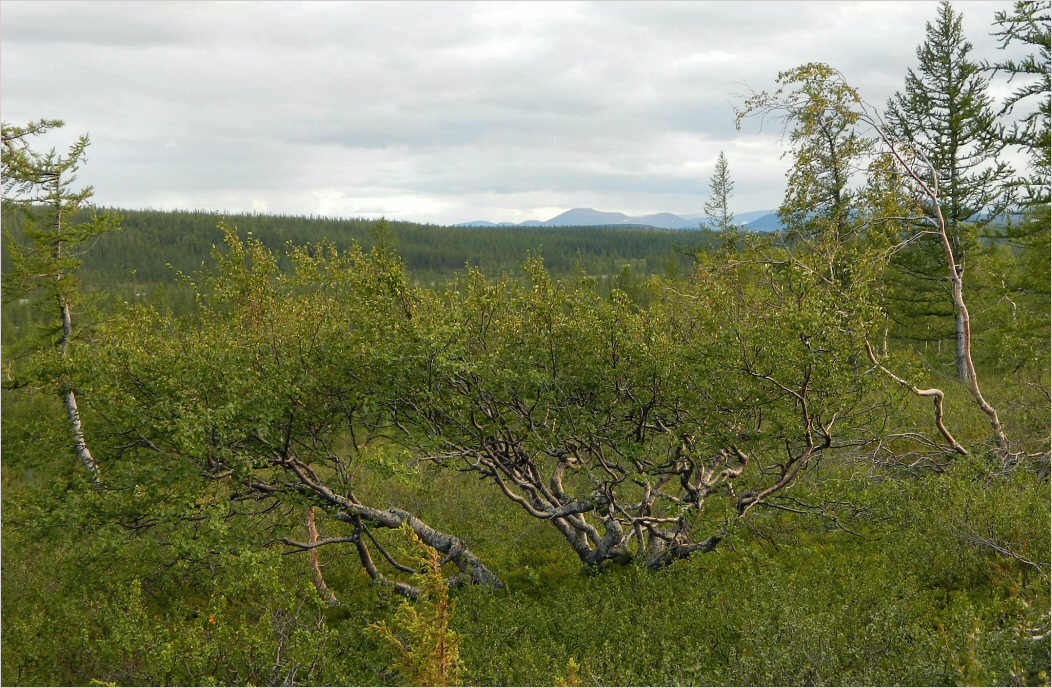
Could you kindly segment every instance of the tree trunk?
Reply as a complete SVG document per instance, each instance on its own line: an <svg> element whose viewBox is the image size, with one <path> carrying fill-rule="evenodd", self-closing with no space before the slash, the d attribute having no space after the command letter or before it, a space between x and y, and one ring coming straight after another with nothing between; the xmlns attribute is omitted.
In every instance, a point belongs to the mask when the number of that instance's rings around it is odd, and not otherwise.
<svg viewBox="0 0 1052 688"><path fill-rule="evenodd" d="M388 522L388 518L393 517L395 528L405 522L423 542L443 554L457 565L462 577L475 583L497 588L503 588L505 584L488 567L470 551L460 538L435 530L411 513L390 507L376 521L381 524ZM363 518L379 516L374 510L364 509L360 512Z"/></svg>
<svg viewBox="0 0 1052 688"><path fill-rule="evenodd" d="M100 472L96 461L87 446L83 430L76 398L72 389L63 394L73 437L74 448L81 462L89 472L93 483L97 485L101 483ZM61 343L61 349L63 357L67 355L69 344L72 338L72 320L70 303L59 295L59 306L63 332ZM60 257L60 247L56 251L56 257ZM61 272L55 279L61 279Z"/></svg>
<svg viewBox="0 0 1052 688"><path fill-rule="evenodd" d="M660 548L650 554L645 561L647 567L652 570L658 570L670 565L680 559L686 558L695 552L712 552L724 538L720 536L711 536L704 541L670 545Z"/></svg>
<svg viewBox="0 0 1052 688"><path fill-rule="evenodd" d="M74 392L71 388L63 394L74 442L74 448L81 462L89 472L93 483L97 485L101 483L100 472L96 461L87 446L83 430L77 402ZM70 301L59 290L56 297L63 332L60 344L62 357L66 357L73 333L72 317ZM54 229L57 235L61 233L63 216L61 202L58 202L58 206ZM62 258L62 242L58 241L54 249L54 258L57 264ZM55 282L60 284L64 274L60 271L54 275ZM58 183L57 176L54 183Z"/></svg>
<svg viewBox="0 0 1052 688"><path fill-rule="evenodd" d="M969 374L967 360L967 345L965 321L962 313L958 310L955 315L956 321L956 364L958 380L962 382L969 382Z"/></svg>
<svg viewBox="0 0 1052 688"><path fill-rule="evenodd" d="M97 463L87 447L83 433L77 401L73 391L67 391L64 396L67 413L71 426L74 442L74 449L85 468L89 471L92 482L98 485L101 481Z"/></svg>
<svg viewBox="0 0 1052 688"><path fill-rule="evenodd" d="M970 382L970 386L973 396L982 411L988 415L1000 449L1008 450L1008 441L996 410L984 398L979 387L971 355L970 317L963 295L963 283L961 277L961 273L952 262L951 256L951 268L953 272L953 293L959 316L959 322L963 324L964 361L966 368L966 374L965 381Z"/></svg>
<svg viewBox="0 0 1052 688"><path fill-rule="evenodd" d="M313 573L314 583L319 595L326 605L331 606L335 606L339 604L337 599L328 587L324 579L319 559L319 553L317 548L310 550L310 565ZM315 507L311 506L308 510L307 524L309 537L308 542L313 544L320 539L315 518Z"/></svg>
<svg viewBox="0 0 1052 688"><path fill-rule="evenodd" d="M338 508L332 512L333 517L355 525L361 519L383 528L397 529L404 524L408 525L424 543L446 555L446 560L454 563L460 571L459 578L490 587L503 588L504 584L458 537L435 530L413 514L396 508L382 510L367 506L359 502L352 496L337 493L321 482L313 479L308 469L297 462L291 462L285 465L299 480L298 488L301 492L314 495L325 503Z"/></svg>
<svg viewBox="0 0 1052 688"><path fill-rule="evenodd" d="M903 154L879 121L872 118L867 114L863 117L876 131L900 165L904 173L913 180L931 201L935 214L935 228L941 240L952 286L952 295L957 316L956 325L959 378L970 383L971 392L977 404L989 418L1000 449L1007 451L1009 444L997 412L985 399L980 390L971 355L970 319L963 293L963 281L964 265L957 262L947 231L947 224L941 208L937 173L931 162L921 158L932 174L932 185L928 184L909 162L903 158ZM963 361L964 375L960 375L960 366Z"/></svg>

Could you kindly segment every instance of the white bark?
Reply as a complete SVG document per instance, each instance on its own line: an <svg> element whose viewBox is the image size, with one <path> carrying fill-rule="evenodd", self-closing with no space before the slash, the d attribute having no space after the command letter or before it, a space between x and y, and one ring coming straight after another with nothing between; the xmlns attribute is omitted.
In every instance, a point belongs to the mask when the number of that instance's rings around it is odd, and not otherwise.
<svg viewBox="0 0 1052 688"><path fill-rule="evenodd" d="M74 448L81 462L89 472L93 483L97 485L101 483L100 472L96 461L87 446L83 430L76 398L73 390L65 391L64 399L73 437ZM59 294L58 298L63 334L61 342L61 349L63 357L67 355L69 344L72 338L72 319L70 303ZM55 250L56 258L61 256L61 243ZM56 280L61 280L62 274L56 274Z"/></svg>
<svg viewBox="0 0 1052 688"><path fill-rule="evenodd" d="M943 247L952 288L952 295L957 317L958 372L960 380L968 382L974 399L982 411L988 416L999 446L1003 450L1008 450L1008 441L995 408L986 401L979 388L971 352L970 318L963 294L963 280L964 266L956 261L947 229L946 221L941 208L941 198L938 186L938 178L933 165L921 156L915 153L919 161L931 171L932 183L928 184L905 157L897 141L893 140L877 119L866 112L862 114L862 119L874 129L907 177L915 183L927 200L931 202L935 216L932 220Z"/></svg>
<svg viewBox="0 0 1052 688"><path fill-rule="evenodd" d="M965 322L961 312L957 312L955 316L956 353L957 375L959 381L966 382L969 380L969 373L966 359L967 355L967 344Z"/></svg>
<svg viewBox="0 0 1052 688"><path fill-rule="evenodd" d="M97 463L86 445L76 398L73 391L67 391L64 396L67 413L71 425L74 442L74 448L83 466L89 471L93 483L100 484L101 480Z"/></svg>

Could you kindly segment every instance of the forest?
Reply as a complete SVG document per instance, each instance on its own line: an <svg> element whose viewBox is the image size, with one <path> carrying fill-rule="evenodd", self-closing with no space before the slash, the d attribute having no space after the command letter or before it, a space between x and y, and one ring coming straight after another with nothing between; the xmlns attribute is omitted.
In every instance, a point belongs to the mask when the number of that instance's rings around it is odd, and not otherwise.
<svg viewBox="0 0 1052 688"><path fill-rule="evenodd" d="M721 154L709 183L708 224L695 232L616 228L456 228L394 221L98 208L75 179L90 141L84 135L67 152L40 151L36 136L63 125L58 119L3 125L2 649L0 683L13 685L1050 685L1050 595L1050 405L1050 2L1018 2L989 28L1004 47L1027 48L1026 59L978 59L961 31L961 13L943 1L900 91L882 107L871 105L834 66L812 62L778 73L774 90L750 93L735 105L740 130L771 119L784 128L788 172L778 234L745 233L733 222L731 161ZM1000 103L990 93L991 78L1008 76L1014 91Z"/></svg>
<svg viewBox="0 0 1052 688"><path fill-rule="evenodd" d="M416 286L436 287L471 265L491 275L522 275L523 261L530 255L544 255L549 272L560 277L582 270L593 276L606 294L616 285L631 292L635 284L651 274L678 276L690 271L692 251L717 244L711 232L592 227L492 228L448 227L390 220L385 231L406 267L408 279ZM376 221L249 214L220 215L209 212L94 209L94 213L119 215L122 231L106 234L84 255L78 273L81 291L101 297L133 301L148 294L152 304L183 314L194 308L194 290L177 279L178 274L191 274L211 259L213 246L224 242L220 222L236 227L279 254L284 268L289 264L282 251L288 242L298 246L325 241L342 251L356 244L368 252L376 240ZM33 309L3 306L6 327L21 327L35 317ZM5 231L24 242L26 218L16 213L5 216ZM74 223L89 221L92 211L82 208ZM3 255L4 272L10 269L10 255Z"/></svg>

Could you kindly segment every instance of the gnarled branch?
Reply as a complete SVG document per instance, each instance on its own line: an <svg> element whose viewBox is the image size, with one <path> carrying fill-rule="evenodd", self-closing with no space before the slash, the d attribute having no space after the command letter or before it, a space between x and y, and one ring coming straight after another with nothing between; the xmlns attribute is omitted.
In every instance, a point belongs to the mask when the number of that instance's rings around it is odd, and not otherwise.
<svg viewBox="0 0 1052 688"><path fill-rule="evenodd" d="M950 445L952 450L962 455L968 455L967 450L957 442L945 426L943 420L943 404L944 394L942 390L936 388L926 389L920 389L894 374L879 362L869 342L865 341L867 353L872 362L882 371L897 383L919 396L933 398L935 410L935 423L940 432Z"/></svg>

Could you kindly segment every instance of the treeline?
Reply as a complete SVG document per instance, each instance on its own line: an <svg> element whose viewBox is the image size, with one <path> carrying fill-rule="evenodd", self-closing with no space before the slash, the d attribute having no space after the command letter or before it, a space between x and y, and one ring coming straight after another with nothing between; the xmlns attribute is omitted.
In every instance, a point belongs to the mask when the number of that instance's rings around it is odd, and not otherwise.
<svg viewBox="0 0 1052 688"><path fill-rule="evenodd" d="M563 277L581 269L594 276L618 275L626 265L641 276L686 272L691 262L689 254L715 242L709 232L632 228L590 227L485 228L444 226L392 220L389 236L413 279L421 283L444 282L470 265L492 274L520 275L525 256L542 257L551 273ZM134 282L154 284L172 282L176 272L190 273L211 260L213 247L222 242L221 222L252 235L272 250L281 250L288 242L296 245L329 242L342 251L356 244L368 251L376 244L377 220L361 218L343 219L309 216L253 214L226 214L202 211L123 210L99 208L99 213L113 213L121 218L122 231L102 236L84 253L81 271L86 287L103 289ZM4 227L18 236L22 227L21 216L12 214L4 216Z"/></svg>
<svg viewBox="0 0 1052 688"><path fill-rule="evenodd" d="M615 287L634 292L650 275L677 276L689 272L693 254L717 243L712 232L610 227L465 228L397 221L380 221L362 218L342 219L311 216L251 214L225 214L203 211L130 210L99 208L91 212L82 209L74 222L84 222L94 215L118 217L122 230L101 235L83 247L78 275L86 295L96 295L95 306L110 311L115 300L153 304L183 315L195 307L194 291L179 275L192 275L213 260L215 246L222 243L224 222L280 253L285 246L328 243L343 251L357 245L369 251L378 243L378 232L398 251L414 284L433 287L448 283L471 267L484 270L487 274L520 277L527 256L542 257L553 275L587 274L605 294ZM16 301L3 306L4 339L18 338L37 319L29 304ZM4 212L3 228L15 242L24 240L25 214L17 212ZM9 270L10 256L4 253L4 272Z"/></svg>

